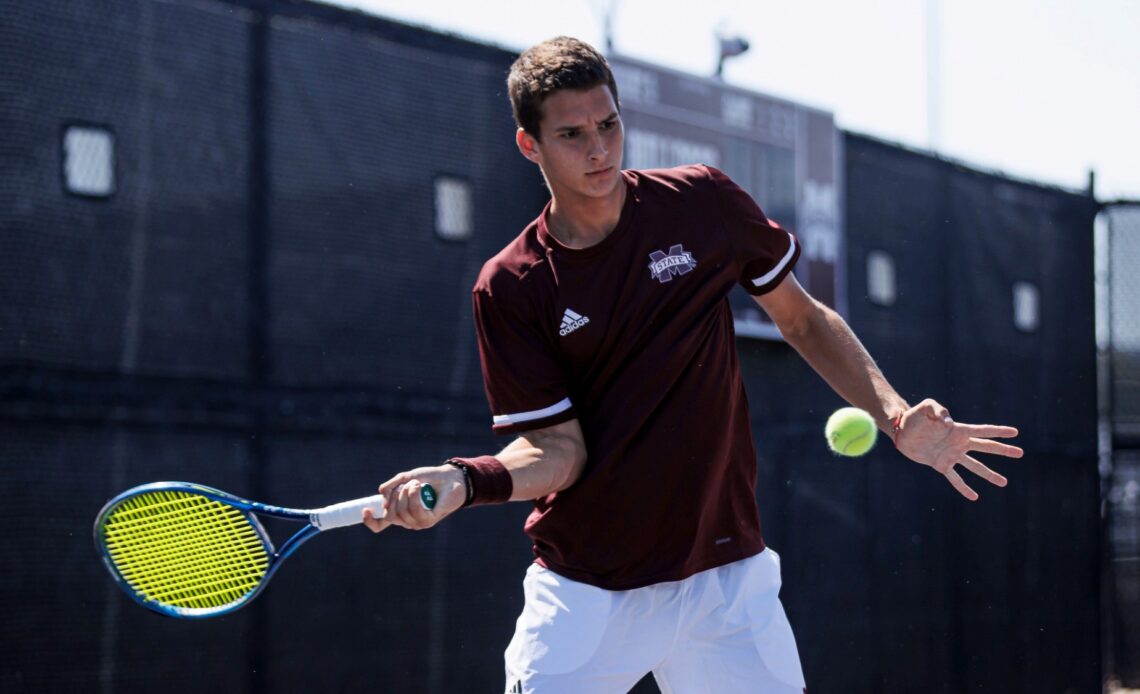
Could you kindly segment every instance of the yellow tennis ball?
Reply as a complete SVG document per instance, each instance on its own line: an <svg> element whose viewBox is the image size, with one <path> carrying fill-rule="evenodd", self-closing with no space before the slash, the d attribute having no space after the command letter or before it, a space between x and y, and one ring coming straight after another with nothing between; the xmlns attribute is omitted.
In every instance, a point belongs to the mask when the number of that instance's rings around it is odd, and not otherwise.
<svg viewBox="0 0 1140 694"><path fill-rule="evenodd" d="M876 440L878 431L872 416L861 408L845 407L834 412L826 422L825 433L829 447L835 453L845 456L862 456L872 449Z"/></svg>

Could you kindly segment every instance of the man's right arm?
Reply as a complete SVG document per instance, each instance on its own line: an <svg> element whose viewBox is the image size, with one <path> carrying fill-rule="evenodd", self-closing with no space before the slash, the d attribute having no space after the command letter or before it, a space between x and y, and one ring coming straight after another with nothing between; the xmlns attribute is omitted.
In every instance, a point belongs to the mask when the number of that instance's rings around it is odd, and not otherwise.
<svg viewBox="0 0 1140 694"><path fill-rule="evenodd" d="M495 457L510 474L512 486L510 500L533 500L567 488L579 478L586 463L586 450L583 433L577 418L559 424L522 433ZM384 519L373 519L367 511L365 524L376 533L392 525L413 529L427 529L463 506L467 495L463 472L452 464L435 466L418 468L397 474L378 488L387 499L387 513ZM419 491L423 484L431 484L438 494L435 509L425 510L419 501Z"/></svg>
<svg viewBox="0 0 1140 694"><path fill-rule="evenodd" d="M573 484L581 474L586 461L586 451L583 433L577 418L563 423L522 433L495 457L510 471L513 485L511 500L533 500L567 488Z"/></svg>

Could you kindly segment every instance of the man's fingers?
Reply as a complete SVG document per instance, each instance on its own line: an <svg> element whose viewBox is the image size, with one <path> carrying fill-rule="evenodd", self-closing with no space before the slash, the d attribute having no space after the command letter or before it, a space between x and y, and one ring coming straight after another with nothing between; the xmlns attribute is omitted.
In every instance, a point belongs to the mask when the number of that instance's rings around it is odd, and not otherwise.
<svg viewBox="0 0 1140 694"><path fill-rule="evenodd" d="M1025 452L1019 447L990 440L972 437L970 440L969 450L973 451L999 455L1011 458L1022 458Z"/></svg>
<svg viewBox="0 0 1140 694"><path fill-rule="evenodd" d="M1012 438L1018 436L1019 432L1015 427L995 425L963 425L971 437L978 438Z"/></svg>
<svg viewBox="0 0 1140 694"><path fill-rule="evenodd" d="M404 472L393 477L379 486L378 492L390 500L394 495L394 491L411 479Z"/></svg>
<svg viewBox="0 0 1140 694"><path fill-rule="evenodd" d="M390 523L383 519L378 519L374 517L370 509L364 509L364 525L373 532L376 533L380 532L390 525Z"/></svg>
<svg viewBox="0 0 1140 694"><path fill-rule="evenodd" d="M408 508L407 485L403 485L391 492L388 512L392 522L402 527L409 528L414 527L415 521Z"/></svg>
<svg viewBox="0 0 1140 694"><path fill-rule="evenodd" d="M991 484L1001 487L1007 486L1008 482L1007 478L989 468L969 455L965 455L960 464Z"/></svg>
<svg viewBox="0 0 1140 694"><path fill-rule="evenodd" d="M411 521L410 528L419 529L430 527L434 521L434 515L425 508L421 499L422 484L418 481L411 481L403 486L400 490L401 502L407 516Z"/></svg>
<svg viewBox="0 0 1140 694"><path fill-rule="evenodd" d="M944 473L944 474L957 491L970 501L976 501L980 496L970 487L965 482L952 467Z"/></svg>
<svg viewBox="0 0 1140 694"><path fill-rule="evenodd" d="M396 488L391 490L388 497L387 520L392 524L413 530L429 528L439 520L435 514L425 508L421 499L422 482L411 480Z"/></svg>
<svg viewBox="0 0 1140 694"><path fill-rule="evenodd" d="M936 401L931 399L925 399L919 406L920 410L930 419L940 421L948 421L951 419L948 409L944 406Z"/></svg>

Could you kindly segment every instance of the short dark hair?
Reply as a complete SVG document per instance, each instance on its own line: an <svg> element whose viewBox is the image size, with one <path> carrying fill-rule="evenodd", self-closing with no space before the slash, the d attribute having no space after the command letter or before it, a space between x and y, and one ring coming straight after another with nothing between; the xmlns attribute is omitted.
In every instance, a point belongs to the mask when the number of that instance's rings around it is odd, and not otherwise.
<svg viewBox="0 0 1140 694"><path fill-rule="evenodd" d="M559 89L589 89L603 84L608 87L620 111L620 104L616 83L609 65L603 55L587 43L571 37L560 36L539 43L524 51L512 65L507 80L509 94L516 125L538 140L542 102Z"/></svg>

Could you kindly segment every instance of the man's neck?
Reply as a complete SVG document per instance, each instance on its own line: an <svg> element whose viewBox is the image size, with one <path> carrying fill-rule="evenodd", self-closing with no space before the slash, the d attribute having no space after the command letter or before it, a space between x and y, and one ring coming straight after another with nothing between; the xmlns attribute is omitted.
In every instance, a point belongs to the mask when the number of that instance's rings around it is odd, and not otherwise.
<svg viewBox="0 0 1140 694"><path fill-rule="evenodd" d="M590 198L568 195L554 195L547 221L548 229L560 243L570 248L580 249L594 246L606 238L616 227L619 221L627 193L627 185L623 178L619 182L612 193L602 198Z"/></svg>

